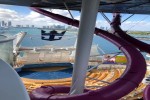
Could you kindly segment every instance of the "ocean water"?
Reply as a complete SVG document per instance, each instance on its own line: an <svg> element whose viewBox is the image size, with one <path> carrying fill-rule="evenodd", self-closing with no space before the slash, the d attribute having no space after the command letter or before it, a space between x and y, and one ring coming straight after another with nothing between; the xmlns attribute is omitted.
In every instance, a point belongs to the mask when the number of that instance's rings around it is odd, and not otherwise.
<svg viewBox="0 0 150 100"><path fill-rule="evenodd" d="M61 47L70 46L74 46L74 44L76 40L77 35L74 33L67 31L63 38L61 39L63 40L55 41L51 41L41 40L41 30L36 28L12 28L5 30L1 30L5 33L3 34L9 34L14 35L22 31L25 32L27 32L27 34L23 40L21 44L22 46L31 47L36 47L40 46L49 45ZM100 50L99 49L100 54L109 53L113 53L121 51L115 46L115 45L108 41L98 36L94 35L93 42L93 44L95 44L99 46ZM134 37L149 37L150 39L150 36L138 35L131 35ZM150 41L142 40L145 42L150 44ZM51 30L46 30L47 32ZM145 55L145 53L142 54Z"/></svg>

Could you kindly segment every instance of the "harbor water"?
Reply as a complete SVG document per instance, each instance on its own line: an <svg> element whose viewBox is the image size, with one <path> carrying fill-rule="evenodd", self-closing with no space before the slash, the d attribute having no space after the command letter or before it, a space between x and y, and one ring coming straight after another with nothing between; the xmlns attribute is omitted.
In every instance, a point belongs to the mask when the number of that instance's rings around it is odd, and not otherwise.
<svg viewBox="0 0 150 100"><path fill-rule="evenodd" d="M66 32L66 33L62 39L63 40L57 41L49 41L41 40L41 29L35 28L10 28L6 30L1 30L1 33L5 34L9 34L14 35L22 31L25 32L27 32L27 34L23 40L21 44L21 46L30 47L36 47L49 45L52 46L63 47L74 46L75 40L76 42L77 32L67 31ZM99 45L97 46L100 48L99 51L100 54L104 54L107 53L105 54L120 52L120 50L114 45L108 41L98 36L94 35L93 44ZM143 35L131 35L137 38L139 37L143 37L150 38L150 36L146 35L147 36ZM150 41L148 40L141 40L143 41L150 44ZM51 30L45 30L48 32ZM145 56L145 53L142 54Z"/></svg>

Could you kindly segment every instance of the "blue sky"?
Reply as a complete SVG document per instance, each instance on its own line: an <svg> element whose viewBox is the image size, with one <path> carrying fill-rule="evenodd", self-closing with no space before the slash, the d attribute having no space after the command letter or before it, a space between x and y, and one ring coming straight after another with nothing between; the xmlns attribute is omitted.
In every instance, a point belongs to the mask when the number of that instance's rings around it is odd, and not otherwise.
<svg viewBox="0 0 150 100"><path fill-rule="evenodd" d="M57 24L65 25L65 24L58 22L52 19L39 14L31 10L27 7L18 6L4 5L0 5L0 21L3 20L7 21L11 20L13 25L17 25L21 24L25 26L28 25L34 25L40 27L44 26L45 25L54 25L52 24L59 25ZM133 17L128 20L124 23L122 24L122 28L125 30L137 30L146 31L150 31L150 16L148 15L134 15ZM97 17L96 27L108 27L109 29L109 25L106 21L101 15L100 12ZM56 13L70 17L68 11L55 10L52 10L53 13ZM71 11L75 19L80 19L80 12L76 11ZM122 14L122 20L123 20L129 16L131 15L129 14ZM107 16L111 21L112 17L112 14L108 14L107 12Z"/></svg>

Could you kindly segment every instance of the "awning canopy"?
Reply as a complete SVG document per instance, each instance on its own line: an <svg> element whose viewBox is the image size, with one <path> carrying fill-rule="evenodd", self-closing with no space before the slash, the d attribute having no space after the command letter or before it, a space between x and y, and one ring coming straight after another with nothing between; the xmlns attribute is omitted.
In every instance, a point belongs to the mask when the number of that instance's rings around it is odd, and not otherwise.
<svg viewBox="0 0 150 100"><path fill-rule="evenodd" d="M99 12L106 12L110 13L117 12L124 13L141 14L150 14L150 0L101 0L101 2L99 6ZM66 3L66 4L70 10L73 10L80 11L81 7L82 0L0 0L0 4L17 5L21 6L38 7L42 8L59 9L66 9L65 5L63 4Z"/></svg>

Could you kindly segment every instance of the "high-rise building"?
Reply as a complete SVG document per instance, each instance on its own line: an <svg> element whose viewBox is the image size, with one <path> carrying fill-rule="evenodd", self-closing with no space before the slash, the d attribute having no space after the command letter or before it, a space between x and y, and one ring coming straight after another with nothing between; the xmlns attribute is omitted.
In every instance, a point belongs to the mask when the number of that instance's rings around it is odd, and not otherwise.
<svg viewBox="0 0 150 100"><path fill-rule="evenodd" d="M8 27L11 27L12 25L11 21L8 21Z"/></svg>
<svg viewBox="0 0 150 100"><path fill-rule="evenodd" d="M20 28L22 26L20 25L16 25L17 28Z"/></svg>
<svg viewBox="0 0 150 100"><path fill-rule="evenodd" d="M34 25L30 26L33 28L34 28Z"/></svg>
<svg viewBox="0 0 150 100"><path fill-rule="evenodd" d="M1 24L2 27L6 26L5 25L5 21L2 21Z"/></svg>
<svg viewBox="0 0 150 100"><path fill-rule="evenodd" d="M27 28L29 28L29 25L26 25Z"/></svg>

